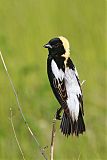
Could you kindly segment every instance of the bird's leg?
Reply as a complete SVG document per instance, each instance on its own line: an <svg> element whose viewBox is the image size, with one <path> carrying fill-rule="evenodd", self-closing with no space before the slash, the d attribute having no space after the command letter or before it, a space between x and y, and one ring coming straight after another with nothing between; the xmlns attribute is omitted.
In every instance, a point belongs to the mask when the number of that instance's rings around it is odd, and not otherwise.
<svg viewBox="0 0 107 160"><path fill-rule="evenodd" d="M62 110L62 107L60 107L59 109L58 107L56 114L56 118L57 120L61 120L61 115L60 114Z"/></svg>

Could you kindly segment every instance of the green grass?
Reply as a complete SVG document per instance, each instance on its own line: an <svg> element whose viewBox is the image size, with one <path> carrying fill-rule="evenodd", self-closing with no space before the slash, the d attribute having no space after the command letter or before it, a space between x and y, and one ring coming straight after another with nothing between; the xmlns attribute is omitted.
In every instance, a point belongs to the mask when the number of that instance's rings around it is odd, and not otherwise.
<svg viewBox="0 0 107 160"><path fill-rule="evenodd" d="M50 39L59 35L63 35L69 39L71 47L71 56L77 67L81 81L86 78L86 82L83 87L84 99L85 120L87 132L78 138L74 137L65 138L59 131L59 122L57 122L57 130L55 142L55 160L105 160L107 156L106 133L107 120L106 117L107 110L105 106L105 31L105 0L76 0L78 1L70 0L63 1L61 0L48 1L38 0L25 0L21 1L11 0L0 0L0 49L3 54L11 76L16 88L24 114L30 126L37 135L39 141L42 146L46 145L50 146L52 119L55 112L59 105L53 95L47 78L46 67L47 51L42 47ZM39 152L38 148L26 129L17 107L17 103L8 80L1 62L0 63L0 160L18 160L22 158L14 138L10 122L9 120L10 114L9 108L12 107L14 116L13 117L14 124L18 138L22 147L27 160L32 159L42 160L43 159ZM49 158L49 147L46 152Z"/></svg>

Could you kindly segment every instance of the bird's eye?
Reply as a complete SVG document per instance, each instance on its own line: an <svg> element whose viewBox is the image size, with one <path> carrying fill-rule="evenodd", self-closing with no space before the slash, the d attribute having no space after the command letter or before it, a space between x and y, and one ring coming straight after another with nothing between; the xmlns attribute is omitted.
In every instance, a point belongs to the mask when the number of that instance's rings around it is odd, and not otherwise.
<svg viewBox="0 0 107 160"><path fill-rule="evenodd" d="M55 43L55 48L59 47L60 46L58 42L56 45Z"/></svg>

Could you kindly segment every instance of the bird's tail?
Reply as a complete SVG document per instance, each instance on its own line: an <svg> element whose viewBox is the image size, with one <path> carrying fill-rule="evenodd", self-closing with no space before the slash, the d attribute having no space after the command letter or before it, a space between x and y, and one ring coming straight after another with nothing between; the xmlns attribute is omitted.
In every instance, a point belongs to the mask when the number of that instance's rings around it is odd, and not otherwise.
<svg viewBox="0 0 107 160"><path fill-rule="evenodd" d="M71 116L66 114L65 112L63 113L62 120L60 126L61 131L64 135L68 137L71 133L73 135L74 133L77 137L79 134L83 134L83 133L85 130L85 126L83 118L81 111L80 109L79 113L78 120L73 121Z"/></svg>

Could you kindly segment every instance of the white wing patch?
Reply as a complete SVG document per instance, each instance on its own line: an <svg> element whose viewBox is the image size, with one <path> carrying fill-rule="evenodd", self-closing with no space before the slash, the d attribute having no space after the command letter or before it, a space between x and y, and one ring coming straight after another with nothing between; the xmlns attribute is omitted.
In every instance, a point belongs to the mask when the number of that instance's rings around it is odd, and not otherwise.
<svg viewBox="0 0 107 160"><path fill-rule="evenodd" d="M56 79L59 80L57 79L63 80L64 76L64 73L61 68L60 70L57 65L53 59L51 63L52 71Z"/></svg>
<svg viewBox="0 0 107 160"><path fill-rule="evenodd" d="M65 76L64 76L66 88L68 98L67 101L68 107L70 111L70 113L72 117L73 120L78 120L79 110L79 99L78 101L77 95L78 95L80 94L81 96L81 92L80 87L77 80L76 75L78 75L76 70L76 74L74 70L70 69L67 67L65 70Z"/></svg>

